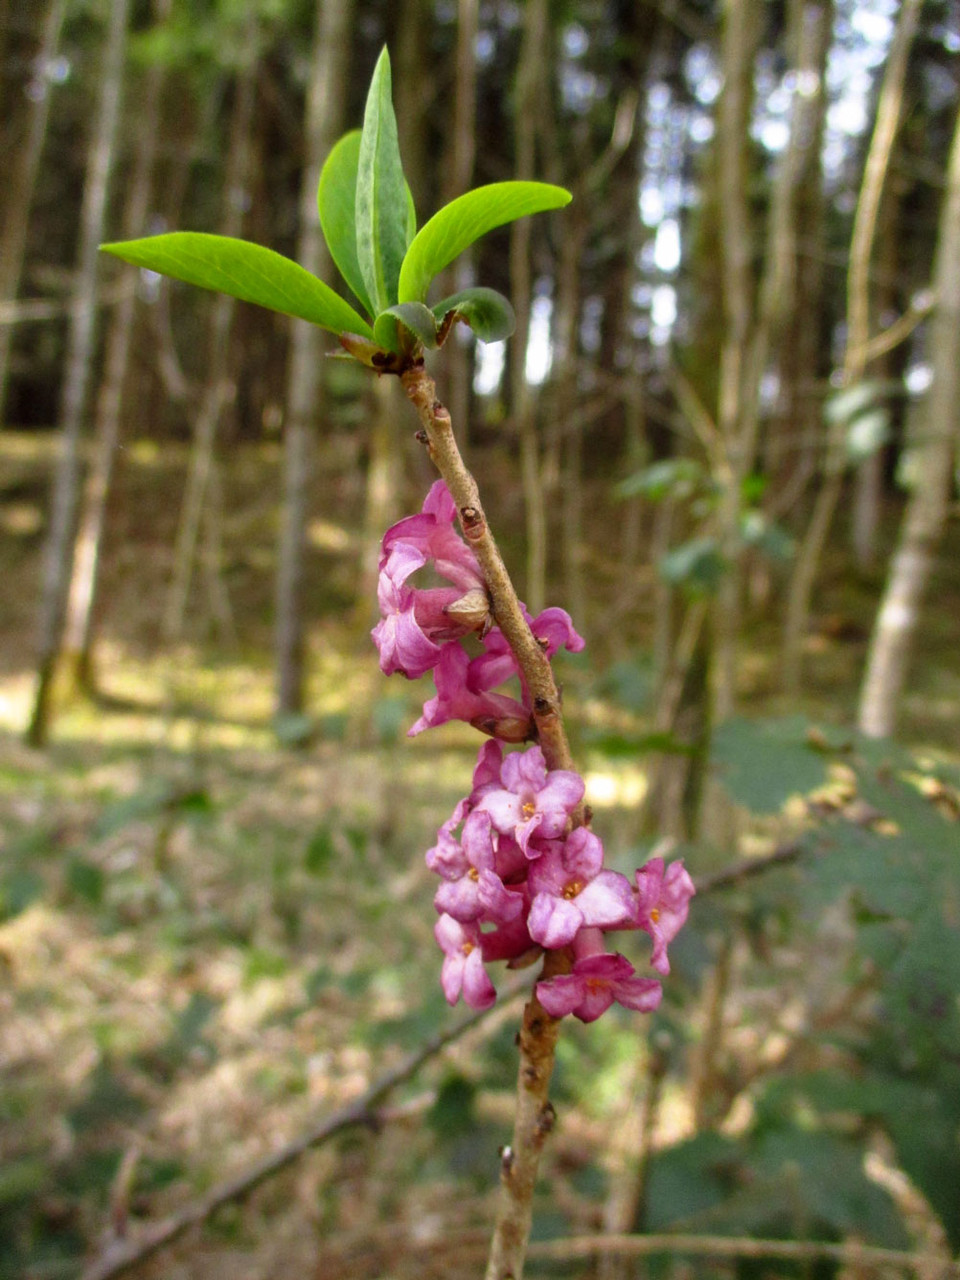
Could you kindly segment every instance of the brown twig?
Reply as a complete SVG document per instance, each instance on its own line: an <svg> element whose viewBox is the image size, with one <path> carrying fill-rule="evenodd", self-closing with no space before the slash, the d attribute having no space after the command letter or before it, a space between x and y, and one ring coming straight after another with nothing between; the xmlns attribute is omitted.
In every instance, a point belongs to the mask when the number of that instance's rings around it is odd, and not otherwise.
<svg viewBox="0 0 960 1280"><path fill-rule="evenodd" d="M486 519L475 480L463 462L446 408L437 400L435 384L419 359L401 373L401 382L420 419L430 455L447 486L458 509L464 537L474 551L485 577L493 616L515 656L529 692L537 736L548 770L574 768L563 722L560 699L548 658L531 630ZM548 1095L560 1023L543 1009L534 993L525 1007L519 1039L520 1056L513 1141L501 1156L501 1191L485 1280L521 1280L531 1225L533 1194L540 1157L555 1116ZM545 953L542 979L569 972L573 954L566 948ZM571 815L575 826L584 820L582 805Z"/></svg>
<svg viewBox="0 0 960 1280"><path fill-rule="evenodd" d="M486 519L476 482L464 463L454 436L449 413L436 397L436 385L419 360L402 372L401 381L405 391L417 411L425 433L430 456L447 485L457 507L465 539L473 550L484 574L491 601L491 612L517 659L530 694L538 738L548 769L573 769L573 762L563 723L559 696L549 661L524 617L519 600Z"/></svg>
<svg viewBox="0 0 960 1280"><path fill-rule="evenodd" d="M681 1254L719 1258L771 1258L807 1260L822 1258L853 1266L882 1267L905 1267L921 1275L927 1268L942 1278L960 1276L960 1264L940 1255L867 1246L854 1242L845 1243L806 1241L792 1241L661 1233L648 1235L574 1237L533 1244L530 1249L531 1258L569 1260L613 1253L633 1257L641 1257L656 1253Z"/></svg>
<svg viewBox="0 0 960 1280"><path fill-rule="evenodd" d="M783 844L764 856L743 858L725 868L696 877L695 882L698 895L728 888L741 883L745 880L778 866L785 865L795 861L812 850L802 840L796 839Z"/></svg>

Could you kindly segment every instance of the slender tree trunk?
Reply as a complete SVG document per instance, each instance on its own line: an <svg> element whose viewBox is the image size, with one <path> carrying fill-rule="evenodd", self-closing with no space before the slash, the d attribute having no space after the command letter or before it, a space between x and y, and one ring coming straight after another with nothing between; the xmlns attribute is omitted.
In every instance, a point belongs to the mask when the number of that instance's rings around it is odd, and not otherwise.
<svg viewBox="0 0 960 1280"><path fill-rule="evenodd" d="M754 0L725 0L722 46L724 86L719 105L718 144L721 259L725 337L721 350L717 421L724 457L721 473L715 477L721 486L720 515L720 541L728 566L716 598L714 633L717 647L713 709L718 720L732 713L736 689L737 645L740 621L741 572L740 567L740 480L750 465L748 436L741 419L749 410L744 387L754 307L753 239L748 202L748 145L752 92L753 52L760 24Z"/></svg>
<svg viewBox="0 0 960 1280"><path fill-rule="evenodd" d="M856 469L851 514L851 543L856 564L861 573L868 573L875 565L883 502L885 459L885 450L882 446L875 449ZM871 313L878 318L897 309L899 300L895 283L898 272L899 199L889 189L881 204L877 236L878 278L875 291L876 299ZM871 362L871 378L882 381L891 376L894 365L892 351Z"/></svg>
<svg viewBox="0 0 960 1280"><path fill-rule="evenodd" d="M198 544L203 521L203 512L213 470L216 436L223 411L233 400L236 388L229 370L229 341L236 301L228 295L218 294L212 304L206 380L195 422L187 480L179 520L172 576L163 619L163 635L168 642L175 642L182 636ZM255 97L255 57L252 53L247 64L238 73L224 183L224 205L221 234L235 237L241 235L246 197L250 159L250 135ZM257 33L252 30L250 44L255 44Z"/></svg>
<svg viewBox="0 0 960 1280"><path fill-rule="evenodd" d="M60 415L60 444L56 470L50 526L47 537L40 618L37 689L26 738L33 746L43 746L47 736L53 678L61 642L68 590L81 474L81 441L87 397L95 351L98 249L103 236L109 182L114 156L121 103L129 0L111 0L100 84L100 97L91 141L82 207L79 251Z"/></svg>
<svg viewBox="0 0 960 1280"><path fill-rule="evenodd" d="M448 163L446 167L443 199L446 203L469 190L473 177L476 148L476 84L477 76L476 49L479 5L478 0L458 0L458 17L453 114ZM444 369L446 386L445 402L449 407L453 421L461 425L461 450L469 436L470 383L473 364L471 349L456 332L446 348ZM473 255L465 252L445 274L441 296L447 296L473 284Z"/></svg>
<svg viewBox="0 0 960 1280"><path fill-rule="evenodd" d="M869 337L869 275L878 209L900 116L909 53L923 0L904 0L899 15L880 92L876 122L869 149L853 229L847 283L847 340L843 371L843 386L852 386L863 377ZM843 484L846 457L845 424L841 422L828 433L824 480L797 556L788 599L783 658L784 685L787 693L796 696L800 688L803 641L807 628L814 583Z"/></svg>
<svg viewBox="0 0 960 1280"><path fill-rule="evenodd" d="M859 707L859 728L871 738L892 735L923 599L933 570L934 556L946 523L960 429L960 116L952 146L942 211L933 281L939 300L932 324L930 352L934 380L927 399L924 425L914 445L913 488L906 508L898 546L872 636Z"/></svg>
<svg viewBox="0 0 960 1280"><path fill-rule="evenodd" d="M769 479L765 507L768 518L781 520L798 500L814 470L809 441L819 435L821 404L812 392L818 377L822 346L825 207L821 158L827 99L825 90L826 66L833 25L833 0L812 4L800 0L800 49L796 64L816 77L817 90L808 98L808 110L803 112L798 141L802 151L796 179L794 220L797 231L794 287L789 311L778 344L778 397L774 417L764 437L765 472ZM804 50L809 50L809 62L804 62Z"/></svg>
<svg viewBox="0 0 960 1280"><path fill-rule="evenodd" d="M536 400L526 376L526 356L529 338L532 302L531 237L531 219L522 219L512 224L510 244L510 270L511 296L517 320L512 346L512 411L520 442L521 478L525 506L527 561L525 592L529 610L535 615L542 609L545 595L547 540L547 524L536 425ZM534 178L537 113L543 111L543 73L549 28L546 0L527 0L524 33L517 72L515 112L516 150L516 179L527 180Z"/></svg>
<svg viewBox="0 0 960 1280"><path fill-rule="evenodd" d="M285 430L284 500L277 577L275 649L278 715L302 713L304 706L304 607L305 539L313 465L315 423L321 408L323 355L319 329L305 321L293 320L287 378L287 420ZM316 13L312 73L307 96L305 130L305 162L300 189L300 219L297 259L305 267L332 285L332 271L324 248L316 211L316 192L322 163L341 131L350 58L353 0L319 0Z"/></svg>
<svg viewBox="0 0 960 1280"><path fill-rule="evenodd" d="M104 371L97 401L93 456L84 487L82 511L74 548L73 569L68 600L62 660L75 687L91 693L95 682L92 658L92 625L106 509L120 429L123 391L128 367L134 323L136 296L132 290L123 295L113 311L107 338ZM164 70L158 62L147 69L138 102L138 132L133 170L130 177L122 230L123 238L132 238L142 233L149 210L154 165L160 128L160 107ZM155 0L155 22L162 23L170 13L170 0Z"/></svg>
<svg viewBox="0 0 960 1280"><path fill-rule="evenodd" d="M555 410L552 416L562 441L562 542L565 594L568 609L580 627L587 627L586 600L583 578L583 430L578 399L577 357L578 353L578 321L580 310L580 260L587 232L581 201L566 228L559 255L556 308L555 373L553 392Z"/></svg>
<svg viewBox="0 0 960 1280"><path fill-rule="evenodd" d="M371 396L371 413L364 521L364 546L361 583L358 602L364 626L371 625L377 613L376 598L380 545L384 530L399 517L399 495L402 479L402 459L398 425L401 415L396 379L389 377L374 379Z"/></svg>
<svg viewBox="0 0 960 1280"><path fill-rule="evenodd" d="M24 140L9 155L9 167L6 177L5 214L0 240L0 304L14 302L17 296L23 269L29 214L48 122L52 85L46 70L56 54L66 7L66 0L50 0L44 22L40 46L36 59L35 92L31 97ZM12 323L0 323L0 421L2 421L8 381L10 356L14 327Z"/></svg>

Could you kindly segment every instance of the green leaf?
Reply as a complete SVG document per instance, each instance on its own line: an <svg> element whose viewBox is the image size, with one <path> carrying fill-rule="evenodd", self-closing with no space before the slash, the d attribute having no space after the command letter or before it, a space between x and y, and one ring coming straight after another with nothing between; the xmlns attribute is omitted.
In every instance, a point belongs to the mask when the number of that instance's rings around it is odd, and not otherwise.
<svg viewBox="0 0 960 1280"><path fill-rule="evenodd" d="M370 315L376 314L367 292L357 254L356 193L361 136L359 129L341 137L329 154L321 171L317 195L318 210L323 235L335 265L355 296Z"/></svg>
<svg viewBox="0 0 960 1280"><path fill-rule="evenodd" d="M663 460L645 467L620 481L615 487L614 496L620 500L640 495L651 501L659 501L669 497L681 500L691 497L698 489L704 477L703 467L693 459L680 458Z"/></svg>
<svg viewBox="0 0 960 1280"><path fill-rule="evenodd" d="M662 577L671 584L681 586L692 594L709 594L716 588L727 567L715 538L708 535L691 539L666 553L658 562L658 569Z"/></svg>
<svg viewBox="0 0 960 1280"><path fill-rule="evenodd" d="M515 331L516 319L512 306L504 296L495 290L484 287L472 287L459 292L443 300L432 308L433 315L441 322L449 313L454 313L471 327L478 338L485 342L496 342L507 338Z"/></svg>
<svg viewBox="0 0 960 1280"><path fill-rule="evenodd" d="M743 513L740 524L741 535L744 543L762 552L774 560L786 562L792 558L795 544L793 539L784 527L771 520L761 510L753 509Z"/></svg>
<svg viewBox="0 0 960 1280"><path fill-rule="evenodd" d="M570 192L558 186L536 182L510 181L483 186L458 197L435 214L415 236L403 260L399 281L398 301L425 301L430 282L465 249L493 228L531 214L565 206L572 198Z"/></svg>
<svg viewBox="0 0 960 1280"><path fill-rule="evenodd" d="M398 301L397 287L400 270L408 245L409 205L399 148L396 119L391 100L391 73L388 51L384 48L376 65L368 94L359 149L356 195L356 237L358 262L368 297L374 304L374 314L379 314Z"/></svg>
<svg viewBox="0 0 960 1280"><path fill-rule="evenodd" d="M143 239L101 245L103 250L137 266L303 319L336 333L346 330L372 338L372 329L355 310L319 279L291 260L269 249L243 240L204 233L176 232Z"/></svg>
<svg viewBox="0 0 960 1280"><path fill-rule="evenodd" d="M728 719L716 728L712 739L711 754L715 771L734 800L760 814L777 813L790 796L809 792L825 784L827 776L827 763L811 738L810 724L802 716L755 721L738 718Z"/></svg>
<svg viewBox="0 0 960 1280"><path fill-rule="evenodd" d="M317 197L321 228L333 261L351 290L370 316L376 314L365 285L357 254L356 194L361 138L359 129L342 136L329 154L321 172ZM416 212L410 187L405 184L407 205L406 244L411 242L416 232Z"/></svg>
<svg viewBox="0 0 960 1280"><path fill-rule="evenodd" d="M395 340L395 321L399 321L416 339L426 347L432 349L437 346L437 323L433 312L421 303L410 302L389 307L377 317L374 328L376 340L383 346L390 350L391 342Z"/></svg>

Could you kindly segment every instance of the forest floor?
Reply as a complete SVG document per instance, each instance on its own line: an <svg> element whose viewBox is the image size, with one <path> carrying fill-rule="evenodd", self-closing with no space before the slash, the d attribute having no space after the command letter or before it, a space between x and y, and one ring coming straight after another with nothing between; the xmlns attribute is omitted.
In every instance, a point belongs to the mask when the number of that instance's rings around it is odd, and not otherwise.
<svg viewBox="0 0 960 1280"><path fill-rule="evenodd" d="M311 523L309 679L311 724L279 726L304 745L282 746L271 720L270 621L280 459L278 447L237 446L225 471L222 574L232 605L232 635L218 634L197 590L183 642L163 648L157 622L169 568L185 453L134 441L124 449L104 566L97 668L102 698L65 707L44 753L23 746L51 445L45 436L0 436L0 1225L0 1278L73 1276L108 1234L172 1213L357 1098L409 1052L454 1020L439 991L430 877L421 855L469 782L476 736L454 726L405 742L428 684L384 683L366 637L370 609L354 597L362 574L361 487L354 470L334 460L321 488L326 506ZM377 1120L313 1151L137 1270L142 1276L380 1278L476 1276L484 1253L498 1149L509 1129L516 998L435 1058L387 1100ZM565 1120L548 1156L540 1234L596 1230L597 1181L615 1149L625 1098L635 1086L636 1049L628 1021L614 1019L598 1037L572 1032L556 1085ZM604 611L623 574L603 540L618 518L602 487L586 553L591 615L578 623L599 666L563 663L567 702L581 725L616 724L610 690L628 674L643 694L648 618L639 574L638 604L611 630ZM955 752L960 711L960 529L953 522L905 705L904 737ZM880 579L854 583L838 555L828 565L809 651L812 678L805 711L835 723L849 721ZM645 788L644 762L592 752L585 736L578 746L598 824L625 857L639 846L636 813ZM780 712L774 622L752 627L742 673L745 709ZM690 1131L688 1107L679 1093L660 1112L665 1138Z"/></svg>

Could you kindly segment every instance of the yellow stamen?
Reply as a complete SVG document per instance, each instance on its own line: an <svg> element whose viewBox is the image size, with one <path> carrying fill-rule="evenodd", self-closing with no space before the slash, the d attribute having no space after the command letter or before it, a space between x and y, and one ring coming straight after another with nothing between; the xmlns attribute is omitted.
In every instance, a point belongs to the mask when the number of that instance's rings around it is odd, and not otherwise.
<svg viewBox="0 0 960 1280"><path fill-rule="evenodd" d="M533 817L536 811L536 805L531 801L525 802L522 807L522 812L525 818L529 819Z"/></svg>
<svg viewBox="0 0 960 1280"><path fill-rule="evenodd" d="M569 900L575 898L582 890L584 886L582 882L575 880L567 883L562 892L562 898Z"/></svg>
<svg viewBox="0 0 960 1280"><path fill-rule="evenodd" d="M660 911L658 907L653 907L650 913L650 917L651 921L655 924L659 921L660 915Z"/></svg>

